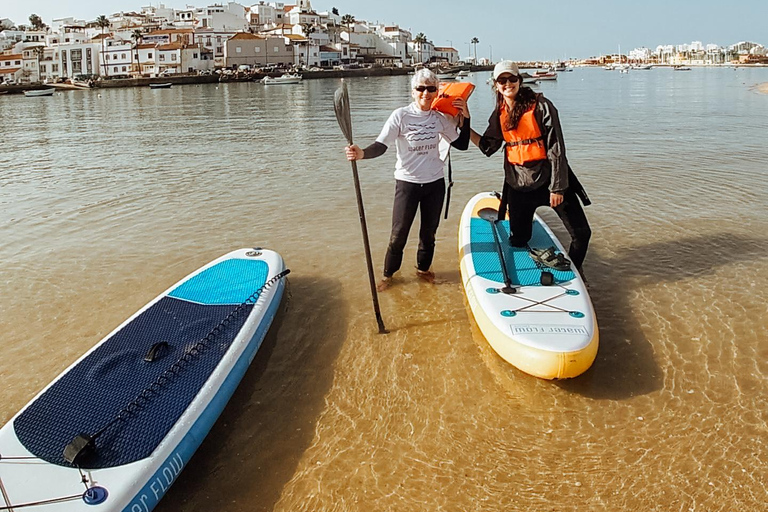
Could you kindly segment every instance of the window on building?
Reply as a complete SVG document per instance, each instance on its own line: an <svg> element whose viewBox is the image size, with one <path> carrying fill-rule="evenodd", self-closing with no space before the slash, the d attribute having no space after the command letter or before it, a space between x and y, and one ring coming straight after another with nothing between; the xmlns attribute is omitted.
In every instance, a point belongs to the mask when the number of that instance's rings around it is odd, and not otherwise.
<svg viewBox="0 0 768 512"><path fill-rule="evenodd" d="M150 51L148 54L148 60L152 60L153 59L153 55Z"/></svg>
<svg viewBox="0 0 768 512"><path fill-rule="evenodd" d="M239 46L235 48L235 52L238 54L240 54L242 52L242 48Z"/></svg>
<svg viewBox="0 0 768 512"><path fill-rule="evenodd" d="M261 48L259 47L255 47L255 53L259 53L261 52Z"/></svg>
<svg viewBox="0 0 768 512"><path fill-rule="evenodd" d="M177 59L177 55L175 54L171 54L171 61L176 61Z"/></svg>
<svg viewBox="0 0 768 512"><path fill-rule="evenodd" d="M165 61L165 54L159 54L159 61Z"/></svg>
<svg viewBox="0 0 768 512"><path fill-rule="evenodd" d="M126 54L124 53L121 54L121 59L125 60L126 58Z"/></svg>
<svg viewBox="0 0 768 512"><path fill-rule="evenodd" d="M274 53L279 53L279 47L275 46L274 49Z"/></svg>
<svg viewBox="0 0 768 512"><path fill-rule="evenodd" d="M118 67L114 67L113 69L114 73L118 74L116 73L120 72L118 71Z"/></svg>
<svg viewBox="0 0 768 512"><path fill-rule="evenodd" d="M198 58L198 53L193 53L193 59L198 59L199 57Z"/></svg>
<svg viewBox="0 0 768 512"><path fill-rule="evenodd" d="M127 67L125 66L122 67L122 72L126 73L125 72L127 71Z"/></svg>

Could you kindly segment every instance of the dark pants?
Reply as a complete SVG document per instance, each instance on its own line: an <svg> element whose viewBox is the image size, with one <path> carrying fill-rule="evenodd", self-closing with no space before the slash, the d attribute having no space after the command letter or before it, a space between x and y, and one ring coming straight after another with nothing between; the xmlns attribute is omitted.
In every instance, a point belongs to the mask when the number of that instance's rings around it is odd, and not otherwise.
<svg viewBox="0 0 768 512"><path fill-rule="evenodd" d="M532 234L532 221L536 208L540 206L550 206L550 193L546 186L533 191L517 191L511 188L507 191L509 195L508 201L510 220L510 244L517 247L523 247L530 241ZM586 255L591 234L591 230L578 198L572 190L565 191L563 202L554 209L563 223L571 238L571 243L568 252L573 265L580 271Z"/></svg>
<svg viewBox="0 0 768 512"><path fill-rule="evenodd" d="M419 236L419 245L417 255L417 268L422 271L428 271L433 261L436 232L439 224L443 201L445 194L445 180L441 179L424 185L396 180L395 194L392 217L392 228L390 240L384 263L384 276L390 277L401 268L403 253L411 227L418 209L421 214Z"/></svg>

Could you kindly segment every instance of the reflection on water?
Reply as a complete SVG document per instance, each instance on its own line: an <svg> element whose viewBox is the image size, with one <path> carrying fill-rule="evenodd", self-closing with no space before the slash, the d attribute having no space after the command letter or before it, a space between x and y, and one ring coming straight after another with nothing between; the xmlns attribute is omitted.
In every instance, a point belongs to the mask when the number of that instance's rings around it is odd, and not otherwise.
<svg viewBox="0 0 768 512"><path fill-rule="evenodd" d="M442 282L434 287L417 281L410 266L417 245L411 241L397 286L379 297L389 335L376 335L350 170L331 106L336 80L307 81L297 86L267 87L254 83L66 92L47 98L1 97L0 222L3 232L0 309L4 346L0 418L4 423L58 373L132 313L189 271L236 247L262 245L281 251L292 271L285 305L261 352L211 434L158 509L163 510L731 510L762 511L767 501L768 357L768 231L765 129L768 98L749 88L768 79L768 71L696 69L686 74L659 69L627 74L579 69L537 88L555 102L561 114L570 160L595 202L587 211L595 235L585 266L601 331L601 347L593 367L579 379L552 383L525 376L498 358L475 326L464 301L457 265L456 228L462 204L477 192L501 187L501 161L475 152L455 153L452 215L439 229L435 270ZM349 80L355 140L364 146L374 139L391 110L408 100L408 76ZM379 270L389 234L394 154L359 164L375 264ZM482 129L493 103L482 72L470 103L475 129ZM556 217L544 211L559 237L567 237Z"/></svg>

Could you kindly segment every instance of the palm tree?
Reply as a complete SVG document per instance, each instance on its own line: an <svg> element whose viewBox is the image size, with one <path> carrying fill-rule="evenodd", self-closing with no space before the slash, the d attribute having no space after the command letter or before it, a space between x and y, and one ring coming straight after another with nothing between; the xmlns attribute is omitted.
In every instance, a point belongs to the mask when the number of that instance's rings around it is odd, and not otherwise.
<svg viewBox="0 0 768 512"><path fill-rule="evenodd" d="M335 7L333 7L332 10L332 14L336 15L337 17L339 14L339 12L337 8Z"/></svg>
<svg viewBox="0 0 768 512"><path fill-rule="evenodd" d="M356 21L354 16L350 14L347 14L343 15L341 20L342 24L346 25L347 27L347 31L350 32L351 30L350 28L352 24Z"/></svg>
<svg viewBox="0 0 768 512"><path fill-rule="evenodd" d="M105 15L100 15L96 20L96 25L101 28L102 37L101 40L102 48L101 57L103 68L104 74L105 78L107 74L106 66L105 45L104 29L110 26L110 22Z"/></svg>
<svg viewBox="0 0 768 512"><path fill-rule="evenodd" d="M41 17L36 14L33 14L29 16L29 21L33 29L37 30L41 30L46 27L46 26L43 22Z"/></svg>
<svg viewBox="0 0 768 512"><path fill-rule="evenodd" d="M311 34L317 31L314 25L310 23L305 23L301 24L301 26L306 38L307 36L308 40L310 35Z"/></svg>
<svg viewBox="0 0 768 512"><path fill-rule="evenodd" d="M474 46L474 64L477 65L477 58L476 47L479 42L480 42L478 38L477 37L473 37L471 40L471 42Z"/></svg>
<svg viewBox="0 0 768 512"><path fill-rule="evenodd" d="M421 53L422 55L422 45L427 42L427 39L424 33L418 33L415 37L413 41L417 44L417 48L418 56L419 63L423 63Z"/></svg>
<svg viewBox="0 0 768 512"><path fill-rule="evenodd" d="M41 58L44 54L44 46L36 46L33 50L35 54L37 59L38 81L42 82L40 63Z"/></svg>
<svg viewBox="0 0 768 512"><path fill-rule="evenodd" d="M131 33L131 38L134 42L134 48L136 59L137 67L140 75L141 73L141 69L139 59L138 48L139 44L143 41L143 35L140 30L136 29ZM132 61L134 54L132 51ZM133 69L133 62L132 67Z"/></svg>

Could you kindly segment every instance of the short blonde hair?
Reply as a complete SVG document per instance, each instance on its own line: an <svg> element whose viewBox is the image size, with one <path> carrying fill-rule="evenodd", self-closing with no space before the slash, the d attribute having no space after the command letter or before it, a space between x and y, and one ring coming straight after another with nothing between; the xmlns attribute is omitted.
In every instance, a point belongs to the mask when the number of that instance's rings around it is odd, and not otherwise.
<svg viewBox="0 0 768 512"><path fill-rule="evenodd" d="M412 90L421 83L428 85L439 86L439 80L433 71L427 68L422 68L415 72L411 80L411 84Z"/></svg>

